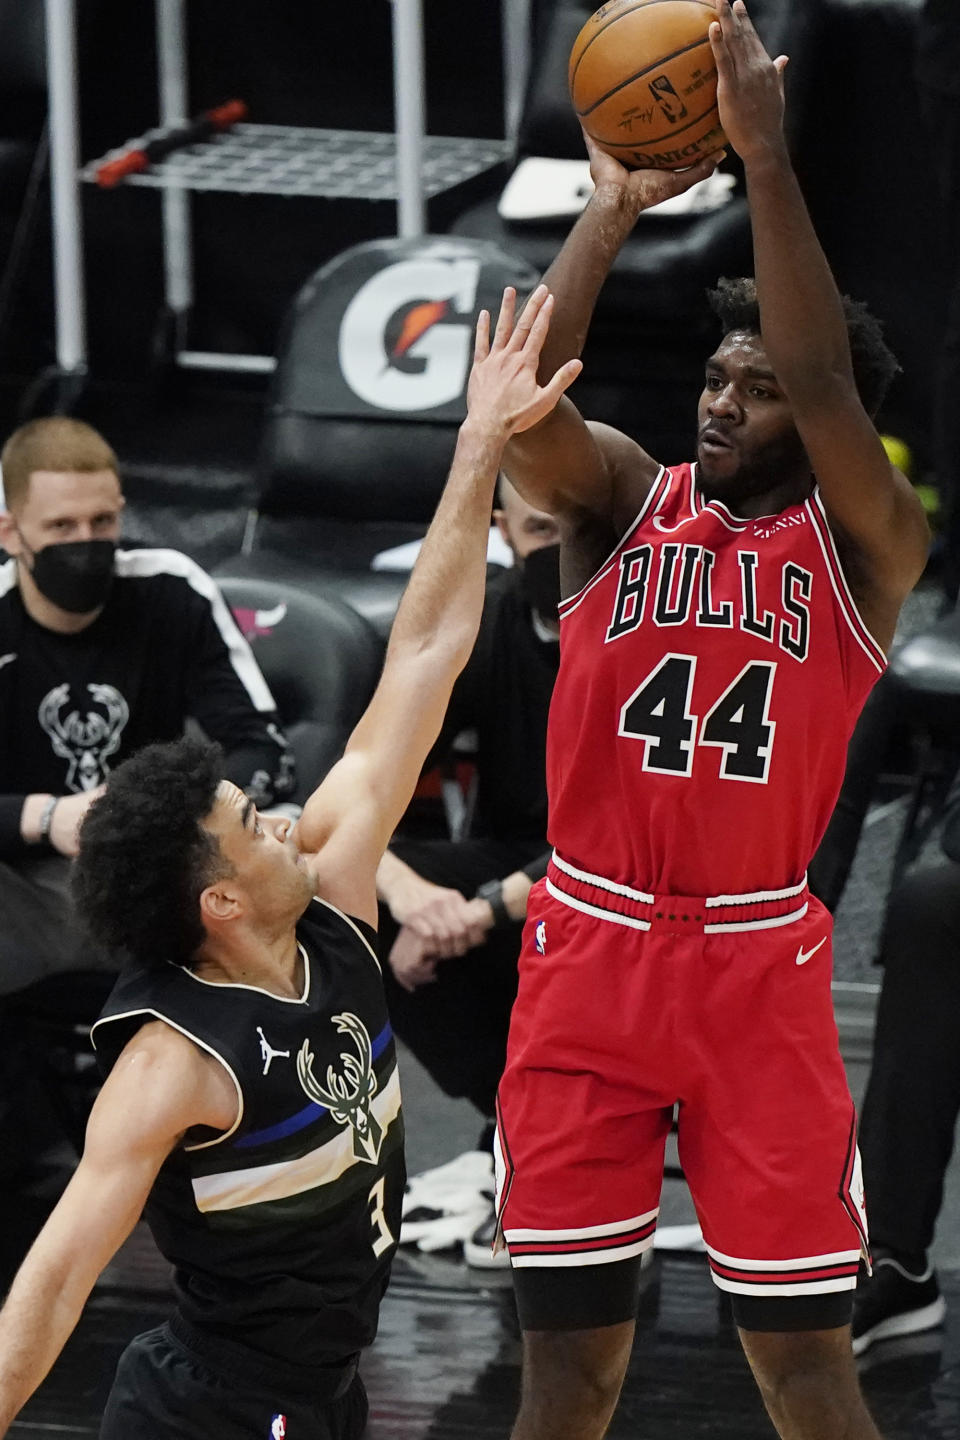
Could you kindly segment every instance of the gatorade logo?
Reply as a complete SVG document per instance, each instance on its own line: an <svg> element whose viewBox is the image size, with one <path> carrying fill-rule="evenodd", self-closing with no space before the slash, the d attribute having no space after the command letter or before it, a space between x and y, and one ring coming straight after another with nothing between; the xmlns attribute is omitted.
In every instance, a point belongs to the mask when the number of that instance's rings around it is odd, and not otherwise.
<svg viewBox="0 0 960 1440"><path fill-rule="evenodd" d="M400 412L424 411L456 400L463 392L469 371L473 345L473 318L481 265L477 258L419 258L394 264L372 276L351 299L342 318L338 340L339 363L345 382L360 399L378 408Z"/></svg>

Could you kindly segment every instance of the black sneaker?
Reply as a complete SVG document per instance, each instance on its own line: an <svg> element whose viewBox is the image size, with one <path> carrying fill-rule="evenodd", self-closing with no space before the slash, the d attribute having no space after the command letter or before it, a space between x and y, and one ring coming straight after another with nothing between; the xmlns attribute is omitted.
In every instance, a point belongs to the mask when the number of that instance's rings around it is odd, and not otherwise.
<svg viewBox="0 0 960 1440"><path fill-rule="evenodd" d="M872 1277L861 1276L855 1296L852 1329L854 1355L860 1355L877 1341L931 1330L942 1324L947 1310L931 1265L914 1274L892 1254L881 1254L875 1259Z"/></svg>

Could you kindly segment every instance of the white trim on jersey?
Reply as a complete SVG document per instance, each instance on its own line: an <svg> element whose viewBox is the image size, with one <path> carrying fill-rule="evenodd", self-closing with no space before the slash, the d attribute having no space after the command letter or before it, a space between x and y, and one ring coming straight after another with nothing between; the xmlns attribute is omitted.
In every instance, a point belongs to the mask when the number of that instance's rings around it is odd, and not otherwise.
<svg viewBox="0 0 960 1440"><path fill-rule="evenodd" d="M241 633L228 606L215 582L203 569L187 556L173 549L152 549L117 550L115 566L117 575L126 578L149 578L165 574L181 578L210 605L212 616L226 648L234 671L256 709L261 712L275 711L277 707L248 642Z"/></svg>
<svg viewBox="0 0 960 1440"><path fill-rule="evenodd" d="M559 870L576 880L588 883L598 888L644 903L652 904L655 900L655 896L579 869L561 858L554 849L551 856L553 862Z"/></svg>
<svg viewBox="0 0 960 1440"><path fill-rule="evenodd" d="M312 899L334 913L350 927L370 954L374 961L378 971L382 973L382 968L378 957L373 947L352 918L329 901L320 895L314 895Z"/></svg>
<svg viewBox="0 0 960 1440"><path fill-rule="evenodd" d="M299 1005L308 1003L311 973L309 956L303 943L298 940L297 945L304 964L304 984L301 996L285 996L261 986L240 982L218 981L209 980L197 974L186 966L180 965L176 967L191 980L199 984L220 989L235 989L251 991L265 996L280 1003Z"/></svg>
<svg viewBox="0 0 960 1440"><path fill-rule="evenodd" d="M806 503L814 531L821 549L834 593L848 626L861 648L882 676L887 666L886 655L865 624L850 590L836 547L836 543L818 490L815 490Z"/></svg>
<svg viewBox="0 0 960 1440"><path fill-rule="evenodd" d="M245 1206L288 1198L333 1182L358 1162L354 1152L353 1127L348 1124L324 1143L296 1159L206 1175L192 1178L192 1186L198 1210L204 1213L229 1210ZM398 1071L395 1066L386 1085L369 1107L385 1133L401 1111L401 1097Z"/></svg>
<svg viewBox="0 0 960 1440"><path fill-rule="evenodd" d="M646 517L661 487L664 477L668 477L668 483L661 498L653 508L657 511L669 490L674 475L665 466L661 465L640 509L609 555L602 563L595 575L590 579L577 591L561 600L558 607L558 612L561 620L574 611L590 591L603 579L617 559L630 537Z"/></svg>
<svg viewBox="0 0 960 1440"><path fill-rule="evenodd" d="M139 1007L132 1010L97 1020L91 1028L90 1037L95 1050L97 1026L148 1015L164 1023L191 1041L219 1062L229 1075L237 1092L238 1104L238 1113L232 1127L210 1140L183 1146L186 1151L202 1150L221 1144L232 1136L240 1125L244 1114L244 1099L242 1089L235 1072L225 1058L206 1042L162 1013L150 1007Z"/></svg>
<svg viewBox="0 0 960 1440"><path fill-rule="evenodd" d="M546 887L549 894L562 903L583 913L642 931L648 931L652 928L650 922L592 905L575 897L569 895L558 888L547 878Z"/></svg>
<svg viewBox="0 0 960 1440"><path fill-rule="evenodd" d="M14 558L10 558L4 564L0 565L0 599L7 595L12 589L17 587L18 580L17 563Z"/></svg>

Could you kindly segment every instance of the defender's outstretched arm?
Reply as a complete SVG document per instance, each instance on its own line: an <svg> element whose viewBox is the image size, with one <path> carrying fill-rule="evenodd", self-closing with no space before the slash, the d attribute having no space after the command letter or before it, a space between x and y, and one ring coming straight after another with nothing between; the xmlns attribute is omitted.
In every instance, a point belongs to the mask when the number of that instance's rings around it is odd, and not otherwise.
<svg viewBox="0 0 960 1440"><path fill-rule="evenodd" d="M104 1084L88 1121L83 1158L65 1191L21 1265L0 1314L0 1437L50 1370L77 1323L96 1279L136 1224L161 1164L185 1131L194 1124L228 1127L237 1102L222 1067L185 1038L158 1021L139 1031Z"/></svg>
<svg viewBox="0 0 960 1440"><path fill-rule="evenodd" d="M313 854L318 893L343 909L376 923L375 872L382 854L413 793L423 763L440 730L453 685L475 642L485 591L487 543L495 484L507 438L548 414L580 369L579 359L571 359L542 387L537 380L537 366L553 308L553 297L541 285L514 324L515 292L507 289L492 343L485 311L478 322L474 363L468 386L468 415L462 426L447 484L400 606L391 635L382 678L368 708L352 734L343 757L306 804L294 836L302 852Z"/></svg>

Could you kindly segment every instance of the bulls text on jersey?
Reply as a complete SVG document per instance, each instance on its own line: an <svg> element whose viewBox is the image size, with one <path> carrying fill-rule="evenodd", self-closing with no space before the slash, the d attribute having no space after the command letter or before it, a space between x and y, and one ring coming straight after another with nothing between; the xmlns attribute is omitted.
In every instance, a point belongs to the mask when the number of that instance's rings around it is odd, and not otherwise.
<svg viewBox="0 0 960 1440"><path fill-rule="evenodd" d="M740 574L740 593L736 600L714 601L710 582L717 557L712 550L697 544L666 543L656 548L647 542L624 551L620 557L619 580L612 616L605 636L608 643L634 631L647 618L658 627L683 626L691 620L701 628L738 629L765 640L802 663L808 655L810 639L810 608L814 575L809 570L792 561L778 562L780 567L779 604L776 611L758 607L756 573L761 558L756 550L737 549L737 558Z"/></svg>

